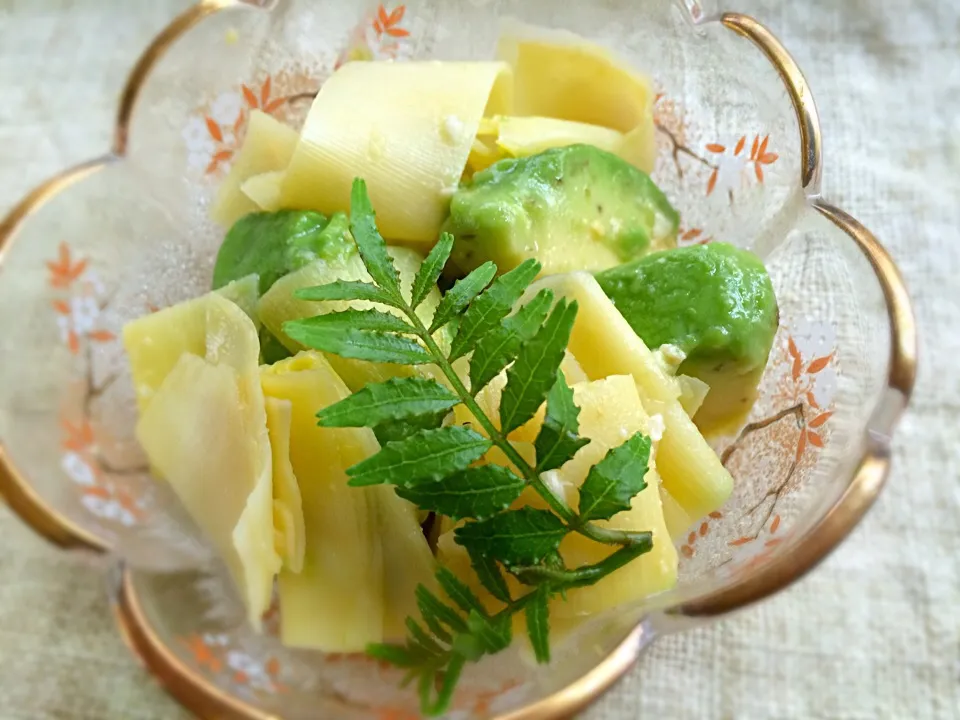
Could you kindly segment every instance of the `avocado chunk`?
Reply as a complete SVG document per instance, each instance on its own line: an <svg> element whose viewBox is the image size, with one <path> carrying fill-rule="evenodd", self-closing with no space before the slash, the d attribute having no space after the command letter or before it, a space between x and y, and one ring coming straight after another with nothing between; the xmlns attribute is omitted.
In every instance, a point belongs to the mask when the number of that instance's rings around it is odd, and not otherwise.
<svg viewBox="0 0 960 720"><path fill-rule="evenodd" d="M711 387L694 420L703 432L717 433L732 430L745 419L757 395L757 390L779 323L778 306L770 278L760 259L752 253L725 243L716 242L655 253L627 264L597 273L596 277L603 290L648 347L675 346L686 355L676 372L698 378Z"/></svg>
<svg viewBox="0 0 960 720"><path fill-rule="evenodd" d="M576 270L599 271L642 256L650 252L675 246L679 215L647 174L611 153L589 145L579 144L550 149L527 157L501 160L475 175L454 193L444 230L453 234L455 242L451 260L464 273L491 259L502 274L529 258L536 258L543 266L543 275Z"/></svg>
<svg viewBox="0 0 960 720"><path fill-rule="evenodd" d="M265 293L278 279L319 259L335 262L344 260L357 253L355 243L349 231L349 222L345 213L336 213L329 218L315 211L285 210L276 212L259 212L251 213L237 220L227 234L218 252L213 274L213 290L232 281L251 274L258 274L260 281L260 294Z"/></svg>
<svg viewBox="0 0 960 720"><path fill-rule="evenodd" d="M217 290L243 278L254 275L259 277L258 296L266 293L278 279L317 260L341 262L357 254L355 243L349 231L349 221L345 213L336 213L328 219L320 213L313 211L286 210L277 212L255 212L242 217L234 223L221 245L214 267L212 289ZM262 363L271 364L290 356L289 350L266 328L259 329Z"/></svg>

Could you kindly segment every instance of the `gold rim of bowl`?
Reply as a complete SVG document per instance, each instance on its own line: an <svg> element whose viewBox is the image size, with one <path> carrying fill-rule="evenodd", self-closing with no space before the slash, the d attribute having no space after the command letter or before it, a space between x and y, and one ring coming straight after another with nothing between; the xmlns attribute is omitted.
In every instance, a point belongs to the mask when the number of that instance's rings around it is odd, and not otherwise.
<svg viewBox="0 0 960 720"><path fill-rule="evenodd" d="M804 531L793 545L757 569L755 573L723 588L672 609L671 613L703 618L722 615L762 599L790 585L823 560L850 533L878 497L890 467L889 438L912 391L916 374L917 352L916 327L908 293L895 263L876 237L852 216L821 199L822 146L819 118L810 89L795 61L772 33L750 16L727 12L719 18L722 25L751 41L764 53L779 74L792 101L799 126L801 149L801 184L813 208L844 231L867 257L884 294L890 327L890 354L885 395L870 425L870 436L844 490L818 521ZM199 716L247 720L275 720L275 716L262 712L225 692L181 661L152 629L136 593L130 569L124 570L115 610L117 622L125 641L150 671L180 703ZM55 195L126 154L130 120L140 91L155 64L179 37L212 13L247 2L243 0L203 0L176 17L149 45L132 69L122 92L110 154L56 174L29 193L0 222L0 264L24 219ZM597 699L631 668L645 645L644 625L637 625L611 653L584 676L546 698L501 716L498 720L550 720L569 717ZM23 521L40 535L64 548L104 552L110 549L105 542L49 505L34 489L0 444L0 493Z"/></svg>

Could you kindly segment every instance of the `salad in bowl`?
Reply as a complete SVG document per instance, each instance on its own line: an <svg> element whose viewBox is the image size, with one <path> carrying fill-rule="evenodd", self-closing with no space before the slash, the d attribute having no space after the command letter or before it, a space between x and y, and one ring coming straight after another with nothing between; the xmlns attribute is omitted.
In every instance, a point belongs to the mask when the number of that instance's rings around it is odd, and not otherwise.
<svg viewBox="0 0 960 720"><path fill-rule="evenodd" d="M30 491L14 461L41 475L50 456L28 424L2 419L8 496L28 518L45 510L72 542L113 549L129 563L118 585L121 618L134 647L184 702L233 717L554 716L578 708L611 682L653 637L764 597L811 567L850 529L879 487L887 465L876 433L891 426L913 383L909 304L890 261L866 229L819 199L819 129L798 70L773 37L749 18L665 6L651 14L647 55L597 7L591 22L547 22L523 2L507 20L476 7L449 10L485 40L460 52L445 47L457 23L427 2L416 25L411 8L376 6L330 64L299 56L323 12L290 5L269 9L203 3L170 26L185 58L204 27L230 50L247 37L276 68L257 88L241 82L239 109L226 92L184 111L163 93L185 68L161 60L143 97L155 110L121 110L153 136L118 133L116 155L76 189L84 209L111 194L137 211L103 225L106 239L127 233L134 215L138 241L95 263L63 241L47 266L64 316L65 355L43 355L48 377L79 377L59 416L69 439L59 467L81 488L79 505L58 491ZM692 120L665 94L651 51L670 59L684 43L726 53L733 29L775 61L763 82L788 84L789 96L766 88L737 97L742 117L786 127L797 112L803 152L793 156L768 132L700 143ZM202 181L148 153L183 117L185 156ZM4 232L62 221L54 199L29 222L15 213ZM0 306L28 293L15 282L0 282ZM707 88L708 63L688 71L691 84ZM7 387L30 388L22 361ZM78 324L74 311L86 302L97 316ZM100 519L75 529L81 507ZM87 233L100 221L95 208L80 224ZM3 261L24 262L21 242ZM815 271L816 300L804 294Z"/></svg>

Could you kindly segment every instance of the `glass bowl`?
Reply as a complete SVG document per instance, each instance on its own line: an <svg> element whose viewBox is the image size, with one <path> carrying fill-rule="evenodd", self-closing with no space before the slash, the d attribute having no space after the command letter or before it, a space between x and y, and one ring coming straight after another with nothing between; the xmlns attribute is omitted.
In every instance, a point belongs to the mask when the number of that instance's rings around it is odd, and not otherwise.
<svg viewBox="0 0 960 720"><path fill-rule="evenodd" d="M913 387L916 339L909 298L890 257L865 227L820 197L821 144L818 117L809 89L792 59L769 31L748 16L718 12L697 2L610 0L591 2L439 0L399 3L205 0L178 17L155 39L134 68L122 95L112 147L106 155L61 173L31 192L0 224L0 324L7 338L0 348L0 479L8 503L36 530L64 547L112 553L118 560L111 582L123 636L179 700L201 715L228 718L416 718L414 694L397 688L397 672L362 657L288 650L276 638L276 610L268 615L263 636L250 632L221 569L166 487L152 480L132 432L136 416L129 373L118 335L125 321L206 291L221 231L206 218L209 200L243 137L249 114L255 107L296 126L319 86L338 64L352 59L489 59L503 17L571 31L608 47L656 81L657 180L682 214L681 245L722 240L751 248L766 260L780 301L781 325L753 414L738 435L718 440L716 448L737 482L727 506L696 523L679 544L681 582L676 589L590 620L561 642L552 665L536 667L519 650L499 655L467 672L450 718L564 718L587 704L620 677L650 641L760 600L799 578L845 538L875 499L888 472L890 435Z"/></svg>

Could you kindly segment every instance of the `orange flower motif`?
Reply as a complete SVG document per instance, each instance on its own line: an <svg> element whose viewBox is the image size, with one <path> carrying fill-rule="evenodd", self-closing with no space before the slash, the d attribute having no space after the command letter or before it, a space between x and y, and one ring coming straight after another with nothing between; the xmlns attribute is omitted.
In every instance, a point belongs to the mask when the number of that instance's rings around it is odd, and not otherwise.
<svg viewBox="0 0 960 720"><path fill-rule="evenodd" d="M828 411L823 413L822 413L816 417L808 423L808 427L815 428L822 426L833 414L833 411Z"/></svg>
<svg viewBox="0 0 960 720"><path fill-rule="evenodd" d="M80 277L87 268L88 262L85 258L74 262L71 254L71 250L66 242L60 242L57 260L45 262L49 272L48 282L51 287L64 289L70 287L72 283Z"/></svg>
<svg viewBox="0 0 960 720"><path fill-rule="evenodd" d="M712 511L700 524L696 530L689 532L686 543L681 546L680 551L685 558L692 558L695 554L695 547L698 537L704 537L710 532L710 520L719 520L723 518L722 512L716 511Z"/></svg>
<svg viewBox="0 0 960 720"><path fill-rule="evenodd" d="M120 506L127 513L131 516L134 521L142 521L145 515L135 497L125 488L120 487L115 489L112 494L113 498Z"/></svg>
<svg viewBox="0 0 960 720"><path fill-rule="evenodd" d="M192 656L195 663L202 668L207 668L213 672L220 672L224 666L222 662L204 640L201 636L194 634L182 640L185 645Z"/></svg>
<svg viewBox="0 0 960 720"><path fill-rule="evenodd" d="M763 165L772 165L779 158L778 154L767 151L769 140L769 134L762 138L758 135L754 136L749 156L745 159L742 154L746 146L747 136L743 135L738 140L731 155L727 155L727 146L719 143L707 143L704 148L711 154L722 156L717 165L706 163L713 168L708 178L706 190L707 196L711 195L724 177L728 177L726 184L730 184L734 176L740 177L740 172L743 168L752 166L758 183L763 183L764 179Z"/></svg>
<svg viewBox="0 0 960 720"><path fill-rule="evenodd" d="M820 409L812 389L813 377L826 369L834 358L834 352L816 358L805 365L804 360L792 336L787 337L787 353L790 360L790 376L793 382L793 387L788 400L795 402L803 400L815 410ZM823 448L825 443L822 434L813 431L822 427L833 416L833 411L827 411L818 414L810 420L806 421L801 431L795 453L795 460L798 464L808 446Z"/></svg>
<svg viewBox="0 0 960 720"><path fill-rule="evenodd" d="M203 115L202 122L208 137L207 143L213 143L213 152L209 155L210 159L205 169L205 174L213 174L225 163L232 159L240 145L241 135L252 110L260 110L270 115L283 106L286 101L285 97L272 97L272 77L268 74L259 89L255 89L249 85L242 83L239 90L239 98L234 93L227 93L214 101L209 111Z"/></svg>
<svg viewBox="0 0 960 720"><path fill-rule="evenodd" d="M691 244L702 245L710 243L714 237L706 235L703 229L698 227L688 229L681 228L678 232L678 240L684 244Z"/></svg>
<svg viewBox="0 0 960 720"><path fill-rule="evenodd" d="M259 109L264 112L269 114L280 108L285 103L285 98L271 98L272 84L272 78L268 75L262 85L258 94L245 84L241 85L242 93L245 101L250 109Z"/></svg>
<svg viewBox="0 0 960 720"><path fill-rule="evenodd" d="M374 29L378 35L386 34L392 37L406 37L410 35L409 31L398 26L404 16L406 10L405 5L399 5L393 11L388 14L383 4L380 4L375 18L373 24Z"/></svg>
<svg viewBox="0 0 960 720"><path fill-rule="evenodd" d="M78 453L86 452L95 442L95 434L89 421L85 419L81 421L78 425L75 425L68 420L64 418L60 422L61 428L64 432L64 437L61 443L62 448L66 450L71 450Z"/></svg>
<svg viewBox="0 0 960 720"><path fill-rule="evenodd" d="M72 354L79 354L84 338L97 342L108 342L115 339L115 335L110 331L96 328L102 309L96 298L103 290L93 273L88 273L89 263L87 259L75 259L67 243L60 242L56 260L45 262L49 275L48 283L51 288L66 291L67 296L54 298L50 304L57 315L56 322L62 340Z"/></svg>
<svg viewBox="0 0 960 720"><path fill-rule="evenodd" d="M336 63L336 68L351 61L390 60L401 59L408 56L411 49L408 43L401 42L410 36L410 31L400 25L406 14L406 5L397 6L389 12L384 5L380 4L375 12L356 30L347 46L341 53Z"/></svg>

